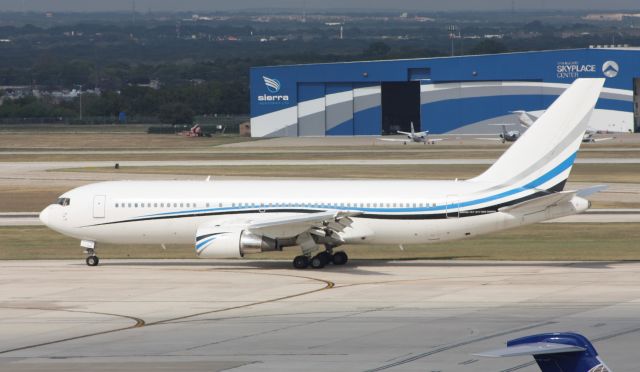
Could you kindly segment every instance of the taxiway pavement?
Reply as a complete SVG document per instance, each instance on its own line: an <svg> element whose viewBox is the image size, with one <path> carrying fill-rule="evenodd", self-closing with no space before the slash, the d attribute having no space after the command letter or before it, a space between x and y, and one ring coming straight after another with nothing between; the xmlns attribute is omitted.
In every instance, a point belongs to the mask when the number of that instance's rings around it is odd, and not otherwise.
<svg viewBox="0 0 640 372"><path fill-rule="evenodd" d="M74 261L0 261L0 370L25 371L158 371L162 370L213 371L232 369L236 371L395 371L537 371L530 358L484 359L471 354L501 347L506 340L533 333L553 331L575 331L589 336L612 370L627 371L638 369L635 353L640 342L640 263L580 262L355 261L343 267L329 267L323 270L292 270L288 261L188 260L107 260L97 268L86 267L81 259Z"/></svg>

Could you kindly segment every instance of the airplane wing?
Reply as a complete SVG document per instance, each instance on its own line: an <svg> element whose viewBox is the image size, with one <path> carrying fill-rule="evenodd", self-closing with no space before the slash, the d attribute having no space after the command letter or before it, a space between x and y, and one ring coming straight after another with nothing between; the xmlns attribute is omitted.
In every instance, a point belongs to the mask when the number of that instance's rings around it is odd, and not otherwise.
<svg viewBox="0 0 640 372"><path fill-rule="evenodd" d="M352 221L349 217L356 216L360 212L354 212L335 210L329 210L323 212L313 213L308 215L269 219L254 222L249 224L246 229L252 232L275 238L296 236L314 229L321 229L328 228L337 232L341 232L347 227L351 225Z"/></svg>
<svg viewBox="0 0 640 372"><path fill-rule="evenodd" d="M408 139L401 139L383 138L375 138L378 140L392 142L406 142L411 141Z"/></svg>
<svg viewBox="0 0 640 372"><path fill-rule="evenodd" d="M399 131L397 131L398 134L408 135L408 136L413 134L409 132Z"/></svg>
<svg viewBox="0 0 640 372"><path fill-rule="evenodd" d="M593 142L600 142L614 139L614 137L606 137L604 138L594 138L590 140Z"/></svg>
<svg viewBox="0 0 640 372"><path fill-rule="evenodd" d="M573 345L568 345L556 343L540 342L535 342L531 343L512 346L505 348L472 354L476 356L487 357L505 357L529 355L535 355L556 354L570 352L581 352L586 350L585 348Z"/></svg>
<svg viewBox="0 0 640 372"><path fill-rule="evenodd" d="M474 138L480 140L484 140L501 141L502 139L503 138L494 137L477 137L479 138Z"/></svg>

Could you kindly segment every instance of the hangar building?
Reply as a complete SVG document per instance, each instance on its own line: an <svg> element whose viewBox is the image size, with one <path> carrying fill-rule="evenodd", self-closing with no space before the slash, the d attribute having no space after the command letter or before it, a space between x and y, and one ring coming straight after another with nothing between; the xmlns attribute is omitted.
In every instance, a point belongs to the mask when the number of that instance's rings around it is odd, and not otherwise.
<svg viewBox="0 0 640 372"><path fill-rule="evenodd" d="M510 111L525 110L538 115L577 77L606 77L606 83L589 126L595 130L618 132L640 131L640 48L594 48L512 53L506 54L434 58L256 67L250 70L251 90L251 131L253 137L296 136L371 135L391 134L398 130L408 130L412 121L417 130L428 130L432 133L495 133L497 129L486 124L497 123L516 123L516 117Z"/></svg>

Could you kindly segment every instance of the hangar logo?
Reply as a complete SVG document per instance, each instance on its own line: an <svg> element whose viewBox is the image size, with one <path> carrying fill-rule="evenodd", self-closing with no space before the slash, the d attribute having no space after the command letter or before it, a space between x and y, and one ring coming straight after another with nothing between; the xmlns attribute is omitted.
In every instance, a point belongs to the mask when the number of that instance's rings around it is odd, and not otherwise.
<svg viewBox="0 0 640 372"><path fill-rule="evenodd" d="M280 81L274 78L271 78L266 76L262 76L265 85L269 93L273 94L262 94L257 97L259 103L264 104L288 104L289 99L289 95L277 95L280 91L282 87Z"/></svg>
<svg viewBox="0 0 640 372"><path fill-rule="evenodd" d="M581 75L581 73L592 73L596 72L596 65L590 64L581 64L576 61L563 61L557 63L556 74L557 72L557 78L561 79L572 78L579 78Z"/></svg>
<svg viewBox="0 0 640 372"><path fill-rule="evenodd" d="M280 91L281 87L279 80L263 76L263 79L265 84L267 88L270 93L277 93Z"/></svg>
<svg viewBox="0 0 640 372"><path fill-rule="evenodd" d="M614 61L609 60L605 62L602 67L602 71L605 76L609 78L613 78L617 76L619 71L619 65Z"/></svg>

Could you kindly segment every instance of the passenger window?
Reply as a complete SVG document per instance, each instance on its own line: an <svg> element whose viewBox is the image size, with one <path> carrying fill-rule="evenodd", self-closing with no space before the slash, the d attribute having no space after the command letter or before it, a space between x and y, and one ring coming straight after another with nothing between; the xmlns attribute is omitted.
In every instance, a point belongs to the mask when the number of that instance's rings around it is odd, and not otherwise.
<svg viewBox="0 0 640 372"><path fill-rule="evenodd" d="M118 203L115 203L115 208L118 208Z"/></svg>

